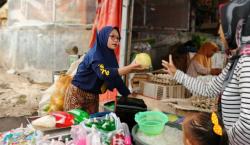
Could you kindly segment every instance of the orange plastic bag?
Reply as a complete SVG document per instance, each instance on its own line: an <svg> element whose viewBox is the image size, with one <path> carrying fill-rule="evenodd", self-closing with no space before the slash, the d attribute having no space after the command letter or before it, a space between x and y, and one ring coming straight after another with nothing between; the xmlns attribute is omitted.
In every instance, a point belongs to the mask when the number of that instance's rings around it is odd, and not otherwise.
<svg viewBox="0 0 250 145"><path fill-rule="evenodd" d="M57 111L63 111L64 99L65 94L68 87L71 83L72 79L72 77L68 75L61 75L57 81L55 83L55 89L51 96L50 103L49 107L48 112Z"/></svg>

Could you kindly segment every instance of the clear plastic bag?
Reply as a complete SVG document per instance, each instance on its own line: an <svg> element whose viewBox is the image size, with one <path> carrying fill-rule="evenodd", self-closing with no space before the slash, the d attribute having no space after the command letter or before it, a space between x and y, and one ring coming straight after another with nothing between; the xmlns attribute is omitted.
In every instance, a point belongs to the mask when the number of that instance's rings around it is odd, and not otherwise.
<svg viewBox="0 0 250 145"><path fill-rule="evenodd" d="M99 132L93 127L92 129L91 127L91 134L90 132L87 136L87 144L85 145L102 145L101 140L101 133Z"/></svg>
<svg viewBox="0 0 250 145"><path fill-rule="evenodd" d="M64 100L64 96L68 87L71 83L72 79L72 77L68 75L61 75L57 81L56 81L55 85L55 89L51 96L50 100L50 104L49 107L48 112L57 111L63 111Z"/></svg>
<svg viewBox="0 0 250 145"><path fill-rule="evenodd" d="M131 137L128 125L125 123L121 123L122 125L125 137L125 145L131 145L132 144Z"/></svg>
<svg viewBox="0 0 250 145"><path fill-rule="evenodd" d="M117 114L110 112L112 113L107 114L106 116L93 118L88 119L84 120L81 124L82 125L84 129L86 129L87 132L91 132L91 127L93 127L97 128L98 131L102 133L111 133L116 131L123 128L122 127L120 120L116 115ZM102 126L98 126L100 125L97 123L107 120L110 119L112 123L113 121L114 123L114 128L116 129L110 129L110 128L106 130L105 127ZM103 125L105 126L105 124L101 124ZM108 126L111 127L113 126Z"/></svg>
<svg viewBox="0 0 250 145"><path fill-rule="evenodd" d="M78 125L74 126L72 126L71 131L71 136L73 140L72 143L72 145L87 145L86 140L87 134L86 130L84 130L82 126ZM69 145L71 144L66 144Z"/></svg>

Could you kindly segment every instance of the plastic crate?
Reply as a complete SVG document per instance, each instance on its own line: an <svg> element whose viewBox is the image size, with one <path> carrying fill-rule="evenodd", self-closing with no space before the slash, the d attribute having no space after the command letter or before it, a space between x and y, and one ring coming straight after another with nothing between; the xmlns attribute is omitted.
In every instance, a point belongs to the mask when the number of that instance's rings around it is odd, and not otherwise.
<svg viewBox="0 0 250 145"><path fill-rule="evenodd" d="M118 93L117 92L116 88L114 91L111 91L107 90L104 94L100 94L99 97L99 102L106 103L106 102L115 101L116 103Z"/></svg>

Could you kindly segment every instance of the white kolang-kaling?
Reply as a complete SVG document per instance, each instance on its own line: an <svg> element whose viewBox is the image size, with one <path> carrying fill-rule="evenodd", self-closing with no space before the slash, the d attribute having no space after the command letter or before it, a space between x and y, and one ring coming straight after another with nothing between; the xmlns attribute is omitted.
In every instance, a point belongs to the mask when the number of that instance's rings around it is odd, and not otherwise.
<svg viewBox="0 0 250 145"><path fill-rule="evenodd" d="M136 135L139 139L145 143L146 143L150 145L183 145L182 135L182 131L177 129L177 128L170 127L166 125L163 131L160 135L152 136L148 136L143 133L140 131L137 132Z"/></svg>

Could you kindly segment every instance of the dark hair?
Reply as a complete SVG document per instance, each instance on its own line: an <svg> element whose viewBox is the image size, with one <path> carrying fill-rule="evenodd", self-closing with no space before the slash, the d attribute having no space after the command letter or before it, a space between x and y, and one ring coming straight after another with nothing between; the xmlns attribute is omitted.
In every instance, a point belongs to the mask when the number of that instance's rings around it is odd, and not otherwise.
<svg viewBox="0 0 250 145"><path fill-rule="evenodd" d="M120 40L121 38L120 32L118 27L113 27L113 30L117 30Z"/></svg>
<svg viewBox="0 0 250 145"><path fill-rule="evenodd" d="M192 142L193 141L197 142L200 145L228 145L228 137L225 129L220 117L218 117L219 123L219 124L222 128L222 136L216 134L213 130L214 125L212 122L211 117L211 113L207 113L203 112L201 113L197 113L190 115L192 116L187 116L183 124L184 133L187 138Z"/></svg>

